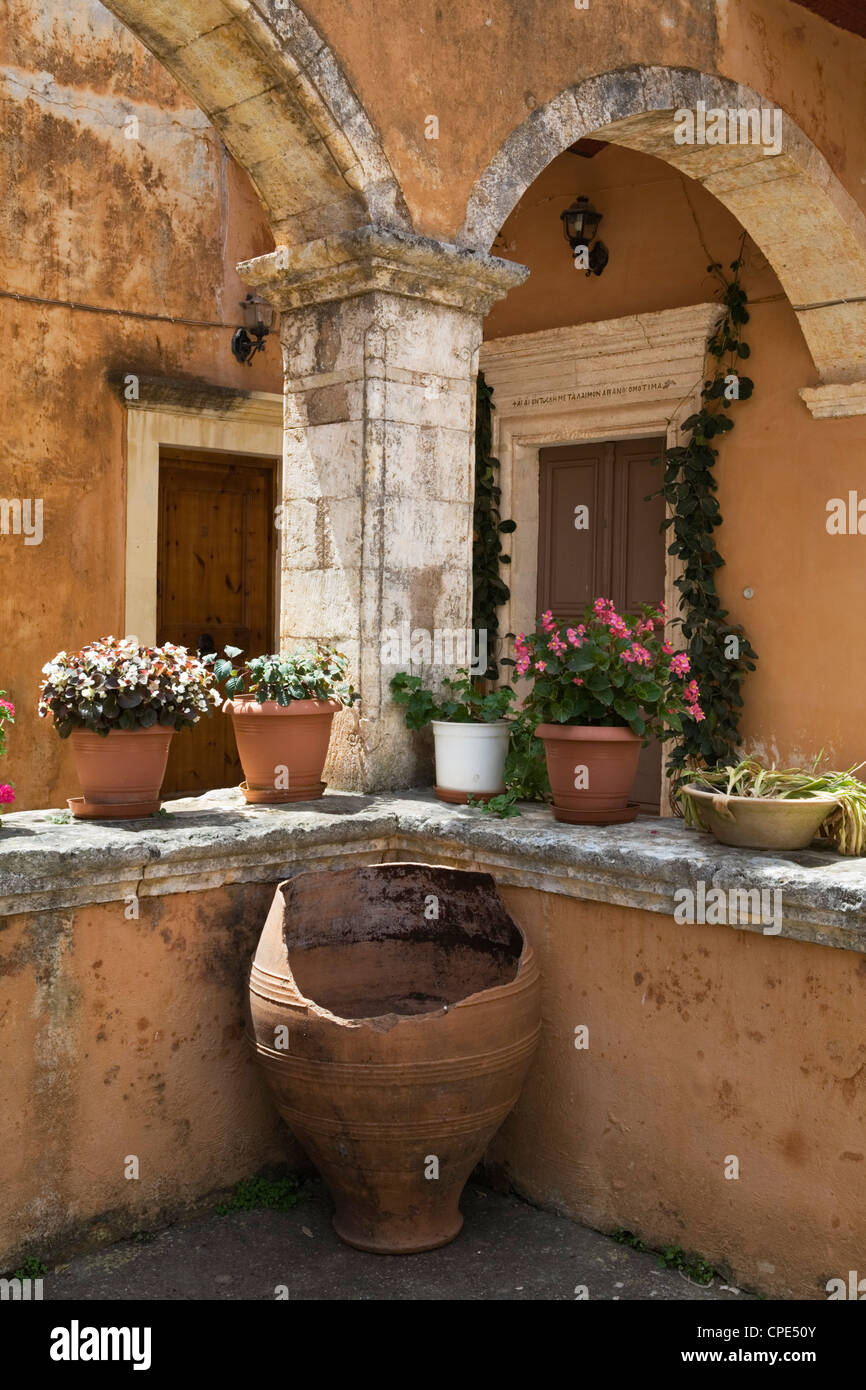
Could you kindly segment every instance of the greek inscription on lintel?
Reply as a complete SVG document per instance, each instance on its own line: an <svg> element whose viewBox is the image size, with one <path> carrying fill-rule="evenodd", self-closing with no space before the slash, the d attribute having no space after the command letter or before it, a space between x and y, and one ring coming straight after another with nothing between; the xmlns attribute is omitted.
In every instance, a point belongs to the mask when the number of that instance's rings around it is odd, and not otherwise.
<svg viewBox="0 0 866 1390"><path fill-rule="evenodd" d="M552 404L570 403L588 399L605 398L643 393L666 391L676 384L671 379L663 381L637 382L619 386L614 385L545 395L515 398L511 403L511 410L529 409Z"/></svg>

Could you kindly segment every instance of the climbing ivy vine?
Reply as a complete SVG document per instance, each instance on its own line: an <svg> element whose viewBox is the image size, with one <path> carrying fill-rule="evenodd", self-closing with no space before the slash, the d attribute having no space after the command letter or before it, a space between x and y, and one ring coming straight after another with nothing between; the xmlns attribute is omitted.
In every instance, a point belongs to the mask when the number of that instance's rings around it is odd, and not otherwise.
<svg viewBox="0 0 866 1390"><path fill-rule="evenodd" d="M500 566L510 562L511 557L503 553L501 534L515 531L516 523L511 520L503 521L499 510L501 495L498 479L499 460L492 455L492 390L481 371L477 378L475 430L475 484L473 530L473 629L487 632L488 668L481 679L493 681L499 679L499 664L496 653L499 627L497 609L510 597L510 589L501 577Z"/></svg>
<svg viewBox="0 0 866 1390"><path fill-rule="evenodd" d="M712 442L733 428L732 406L752 396L753 382L738 369L751 352L741 333L748 321L747 296L740 282L743 244L731 265L732 278L725 274L719 262L707 267L720 282L724 313L707 344L710 372L702 388L700 409L683 421L682 430L691 432L687 443L665 450L663 481L660 490L670 512L662 526L674 532L667 552L681 560L683 569L677 581L681 627L700 692L705 721L683 720L683 733L668 759L668 770L675 779L690 767L739 761L739 712L744 704L739 690L747 672L754 670L757 656L742 627L731 620L716 591L715 574L725 563L715 544L714 533L723 520L716 495L718 483L713 469L719 452Z"/></svg>

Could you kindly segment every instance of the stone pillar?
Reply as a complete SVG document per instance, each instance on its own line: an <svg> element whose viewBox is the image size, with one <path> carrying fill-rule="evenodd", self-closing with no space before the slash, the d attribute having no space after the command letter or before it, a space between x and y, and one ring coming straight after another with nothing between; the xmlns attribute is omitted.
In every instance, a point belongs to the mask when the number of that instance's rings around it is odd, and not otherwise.
<svg viewBox="0 0 866 1390"><path fill-rule="evenodd" d="M431 763L423 740L407 731L387 687L393 673L409 664L408 637L433 687L458 664L448 649L448 634L471 629L475 385L483 317L495 301L527 277L525 267L412 235L368 226L294 248L285 248L239 266L243 279L280 308L285 372L285 434L282 495L281 645L286 649L309 639L328 639L348 653L361 698L361 738L351 715L338 717L327 773L329 784L346 789L386 790L429 780ZM434 640L437 631L447 638L441 652Z"/></svg>

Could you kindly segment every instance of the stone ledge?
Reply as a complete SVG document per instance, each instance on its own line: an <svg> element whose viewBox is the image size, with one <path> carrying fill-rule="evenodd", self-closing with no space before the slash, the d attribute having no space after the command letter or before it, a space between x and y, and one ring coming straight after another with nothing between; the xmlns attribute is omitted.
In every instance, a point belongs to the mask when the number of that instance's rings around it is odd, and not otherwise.
<svg viewBox="0 0 866 1390"><path fill-rule="evenodd" d="M844 418L866 414L866 381L858 380L847 383L837 383L801 389L799 394L812 415L817 419Z"/></svg>
<svg viewBox="0 0 866 1390"><path fill-rule="evenodd" d="M400 859L436 860L488 869L503 884L673 915L675 890L690 887L781 890L782 894L782 937L866 953L866 861L812 849L786 855L728 849L676 820L641 817L631 825L603 828L559 825L545 807L525 806L521 817L501 821L467 808L446 806L427 792L400 792L389 795L331 792L318 802L282 807L247 807L235 788L168 803L169 816L131 822L51 823L49 810L5 815L0 832L0 915L61 910L118 900L206 890L237 882L274 882L307 868L330 868ZM762 933L761 922L751 921L730 928Z"/></svg>

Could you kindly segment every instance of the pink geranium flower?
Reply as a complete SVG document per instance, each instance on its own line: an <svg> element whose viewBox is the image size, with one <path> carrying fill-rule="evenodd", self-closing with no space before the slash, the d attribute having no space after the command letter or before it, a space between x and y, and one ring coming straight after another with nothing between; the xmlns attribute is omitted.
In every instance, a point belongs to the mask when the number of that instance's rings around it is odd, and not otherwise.
<svg viewBox="0 0 866 1390"><path fill-rule="evenodd" d="M7 784L0 784L0 804L11 804L15 799L14 791L11 785Z"/></svg>
<svg viewBox="0 0 866 1390"><path fill-rule="evenodd" d="M9 718L14 717L15 713L15 707L11 702L1 699L0 700L0 708L5 709L8 713Z"/></svg>

